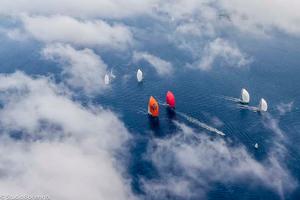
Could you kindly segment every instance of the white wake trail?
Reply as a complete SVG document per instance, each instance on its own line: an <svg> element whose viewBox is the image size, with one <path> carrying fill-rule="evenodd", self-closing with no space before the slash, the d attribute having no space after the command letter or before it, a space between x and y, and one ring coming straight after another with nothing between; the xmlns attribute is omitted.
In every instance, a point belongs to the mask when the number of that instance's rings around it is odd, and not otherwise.
<svg viewBox="0 0 300 200"><path fill-rule="evenodd" d="M220 96L220 98L222 98L226 100L236 102L237 103L241 102L241 99L233 97L225 96Z"/></svg>
<svg viewBox="0 0 300 200"><path fill-rule="evenodd" d="M148 115L148 114L147 110L143 109L139 109L138 111L137 109L137 114Z"/></svg>
<svg viewBox="0 0 300 200"><path fill-rule="evenodd" d="M202 122L201 122L197 119L187 115L181 112L176 111L176 114L178 114L190 122L199 126L202 128L203 128L209 131L213 132L222 136L226 136L224 135L226 134L221 131Z"/></svg>
<svg viewBox="0 0 300 200"><path fill-rule="evenodd" d="M245 105L239 105L238 107L242 109L249 110L254 112L258 112L259 110L257 107Z"/></svg>

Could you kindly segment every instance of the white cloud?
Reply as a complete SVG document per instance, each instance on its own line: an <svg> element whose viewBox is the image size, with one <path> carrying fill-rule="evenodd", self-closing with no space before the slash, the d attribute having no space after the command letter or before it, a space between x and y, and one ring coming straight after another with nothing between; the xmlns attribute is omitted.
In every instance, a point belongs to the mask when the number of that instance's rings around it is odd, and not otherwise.
<svg viewBox="0 0 300 200"><path fill-rule="evenodd" d="M284 131L280 128L279 123L279 119L274 118L270 113L264 113L264 116L263 125L274 133L282 139L284 139L284 135L285 135Z"/></svg>
<svg viewBox="0 0 300 200"><path fill-rule="evenodd" d="M85 0L84 3L80 0L47 0L43 1L37 0L16 0L12 1L8 0L1 0L0 14L5 14L7 15L25 13L43 15L51 15L56 14L67 15L75 17L97 17L114 18L118 18L129 17L149 13L153 4L157 0L147 0L143 1L137 0L129 0L125 1L121 0Z"/></svg>
<svg viewBox="0 0 300 200"><path fill-rule="evenodd" d="M177 26L176 28L176 32L182 34L186 35L190 35L200 37L204 35L213 36L215 35L214 29L212 26L206 25L201 24L193 22L189 22L187 23L183 23Z"/></svg>
<svg viewBox="0 0 300 200"><path fill-rule="evenodd" d="M79 0L46 0L42 2L38 0L1 0L0 14L9 15L18 15L21 13L26 13L36 15L66 15L74 17L87 18L105 18L122 19L130 17L151 16L162 19L166 17L175 21L186 23L191 19L196 21L202 27L206 27L211 26L217 29L224 26L224 21L219 21L224 15L232 25L240 30L257 33L260 32L270 32L275 28L287 33L299 36L300 32L300 15L297 9L300 7L300 2L293 0L288 0L284 1L280 0L268 1L252 0L254 1L226 0L215 1L213 0L173 0L169 1L161 0L147 0L143 1L135 0L129 0L125 2L121 0L86 0L84 4Z"/></svg>
<svg viewBox="0 0 300 200"><path fill-rule="evenodd" d="M256 0L250 1L228 0L223 0L219 2L221 7L228 13L233 24L237 27L242 30L250 31L250 32L254 30L271 32L272 29L275 28L287 33L296 35L300 35L300 13L297 11L300 6L300 1L290 0L281 1L283 0L264 1Z"/></svg>
<svg viewBox="0 0 300 200"><path fill-rule="evenodd" d="M300 2L293 0L281 1L283 0L265 1L255 0L251 1L229 0L222 0L218 1L208 0L175 0L173 1L159 1L157 8L159 14L162 13L167 15L171 19L189 24L189 20L194 20L202 26L206 24L210 24L216 29L224 27L224 23L223 19L227 19L229 23L225 23L225 28L229 28L233 26L241 30L249 33L272 34L272 30L277 29L286 33L300 36L300 13L297 11L300 6Z"/></svg>
<svg viewBox="0 0 300 200"><path fill-rule="evenodd" d="M198 24L191 23L187 23L182 25L177 26L176 31L183 34L190 34L198 36L201 36L202 35L202 31L198 25Z"/></svg>
<svg viewBox="0 0 300 200"><path fill-rule="evenodd" d="M43 56L48 59L58 62L62 65L63 69L64 80L71 86L74 88L79 88L84 90L86 94L97 94L105 89L104 77L107 69L107 65L102 61L101 57L97 55L90 49L76 50L72 46L68 45L58 44L53 44L51 45L47 45L42 51Z"/></svg>
<svg viewBox="0 0 300 200"><path fill-rule="evenodd" d="M48 43L55 42L70 43L75 45L84 46L100 46L106 48L124 49L133 42L132 35L129 29L125 26L121 24L115 24L111 25L102 20L78 20L74 18L68 16L56 15L47 17L45 16L32 16L22 15L21 20L22 20L25 32L36 39Z"/></svg>
<svg viewBox="0 0 300 200"><path fill-rule="evenodd" d="M215 116L211 117L211 118L210 122L211 120L212 124L214 124L214 126L218 127L222 127L224 124L224 122L217 117Z"/></svg>
<svg viewBox="0 0 300 200"><path fill-rule="evenodd" d="M297 185L296 181L292 178L277 154L270 153L269 157L262 161L257 161L249 154L244 146L235 146L229 143L222 138L211 138L204 134L198 134L184 124L176 124L183 130L167 139L158 139L149 147L148 156L154 163L158 171L160 179L149 182L144 181L144 186L149 196L160 197L164 198L165 196L178 197L198 197L206 194L211 189L211 185L215 182L220 182L224 184L234 182L247 181L249 187L254 186L264 186L277 192L282 197L288 192L292 191ZM179 190L175 187L171 187L174 181L185 186Z"/></svg>
<svg viewBox="0 0 300 200"><path fill-rule="evenodd" d="M151 66L153 66L157 73L162 76L163 75L170 75L173 71L173 67L171 63L153 55L146 52L134 52L133 56L133 60L136 62L141 61L139 60L144 60L148 62Z"/></svg>
<svg viewBox="0 0 300 200"><path fill-rule="evenodd" d="M16 28L14 29L5 29L3 30L10 39L18 41L24 41L28 39L28 36L21 31L20 29Z"/></svg>
<svg viewBox="0 0 300 200"><path fill-rule="evenodd" d="M4 98L5 106L1 109L0 116L2 117L1 122L7 128L25 131L29 134L35 134L40 133L40 127L43 123L47 124L49 122L66 132L75 136L87 138L91 135L96 136L100 143L100 144L113 149L120 146L122 142L127 138L127 131L119 121L114 114L101 108L97 109L94 108L90 111L81 106L73 101L65 95L58 95L65 92L65 89L60 89L49 80L44 78L33 79L19 72L9 76L0 75L0 90L2 93L1 98ZM111 124L115 124L113 130Z"/></svg>
<svg viewBox="0 0 300 200"><path fill-rule="evenodd" d="M132 198L129 181L124 178L122 164L120 159L116 160L114 156L119 151L126 151L123 145L129 138L129 134L121 121L111 111L93 107L87 108L72 100L65 89L56 85L50 80L44 77L32 78L20 72L9 75L0 75L0 88L1 94L0 99L2 106L0 113L1 134L0 157L0 194L31 194L48 195L53 199L63 200L68 199L128 199ZM10 139L8 135L17 132L24 136L17 140Z"/></svg>
<svg viewBox="0 0 300 200"><path fill-rule="evenodd" d="M194 199L191 197L195 197L198 199L205 199L204 194L202 190L197 190L197 193L193 191L192 186L189 180L179 176L178 177L171 175L165 175L168 173L164 173L165 177L166 176L164 181L146 180L142 181L144 189L146 192L147 196L151 199Z"/></svg>
<svg viewBox="0 0 300 200"><path fill-rule="evenodd" d="M172 19L176 21L181 20L179 21L186 20L193 20L201 17L202 18L207 20L211 22L217 18L216 11L217 10L210 5L211 1L203 0L180 0L164 1L162 0L157 3L155 9L153 10L158 12L156 13L161 13L168 16Z"/></svg>
<svg viewBox="0 0 300 200"><path fill-rule="evenodd" d="M276 107L279 112L280 115L284 115L289 112L291 112L293 108L294 102L292 101L293 102L285 103L281 103L278 105Z"/></svg>
<svg viewBox="0 0 300 200"><path fill-rule="evenodd" d="M0 179L0 191L1 195L48 195L51 199L64 200L71 199L75 200L86 199L130 199L130 194L128 188L129 183L123 180L120 172L118 172L112 161L111 156L104 151L94 149L90 150L74 142L65 141L53 142L46 141L40 142L18 142L1 137L0 147L1 163L1 174L3 173Z"/></svg>
<svg viewBox="0 0 300 200"><path fill-rule="evenodd" d="M242 67L247 65L252 61L245 54L241 52L237 46L223 39L219 38L216 39L205 46L203 56L200 61L197 67L198 67L203 70L208 70L212 68L214 63L216 59L222 59L227 65L235 67Z"/></svg>

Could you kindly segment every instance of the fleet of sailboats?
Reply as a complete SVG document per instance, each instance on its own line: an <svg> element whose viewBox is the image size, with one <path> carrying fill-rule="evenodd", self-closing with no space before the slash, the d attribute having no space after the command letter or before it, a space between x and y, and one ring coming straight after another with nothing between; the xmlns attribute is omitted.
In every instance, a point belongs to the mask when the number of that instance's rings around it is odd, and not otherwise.
<svg viewBox="0 0 300 200"><path fill-rule="evenodd" d="M158 118L159 116L159 104L157 100L152 96L150 96L148 104L148 114L153 118ZM168 91L166 94L166 104L170 109L175 111L175 104L176 106L175 96L172 91ZM250 95L248 91L244 88L242 88L241 91L240 98L239 100L241 104L249 104L250 102ZM261 98L258 107L255 109L260 112L265 112L268 110L268 106L267 101L263 98ZM142 82L144 78L144 77L143 73L141 69L138 69L136 73L137 82ZM107 85L111 82L110 77L115 77L111 70L110 75L106 74L104 78L104 82L106 86ZM255 143L254 148L258 150L258 143Z"/></svg>

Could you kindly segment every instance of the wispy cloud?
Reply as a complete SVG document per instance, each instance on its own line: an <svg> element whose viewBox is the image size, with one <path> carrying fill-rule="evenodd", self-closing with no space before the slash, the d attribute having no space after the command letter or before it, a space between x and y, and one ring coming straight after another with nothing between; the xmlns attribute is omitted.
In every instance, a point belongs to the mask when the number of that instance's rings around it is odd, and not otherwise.
<svg viewBox="0 0 300 200"><path fill-rule="evenodd" d="M144 60L148 62L154 68L158 74L162 76L163 75L170 75L173 71L173 67L171 63L153 55L146 52L134 52L133 55L133 59L136 63L137 62L141 60Z"/></svg>
<svg viewBox="0 0 300 200"><path fill-rule="evenodd" d="M188 23L183 23L177 26L176 28L176 32L182 34L189 36L197 36L199 37L204 36L214 36L215 34L214 30L215 31L213 27L207 24L203 24L194 22L186 22Z"/></svg>
<svg viewBox="0 0 300 200"><path fill-rule="evenodd" d="M279 112L280 115L284 115L289 112L291 112L293 108L294 102L292 101L293 102L285 103L281 103L278 105L276 107Z"/></svg>
<svg viewBox="0 0 300 200"><path fill-rule="evenodd" d="M251 33L257 35L265 34L272 35L272 31L276 29L286 33L299 36L300 32L300 21L299 23L300 15L296 8L299 8L300 4L299 2L292 0L283 1L279 0L268 2L256 0L247 2L236 0L231 1L225 0L215 1L211 0L207 1L202 1L188 0L186 1L178 0L176 1L159 1L157 8L160 12L158 13L163 13L172 19L183 24L183 23L190 24L191 20L195 25L195 22L202 26L212 25L215 30L225 27L235 28L243 32Z"/></svg>
<svg viewBox="0 0 300 200"><path fill-rule="evenodd" d="M217 38L205 46L203 55L197 67L203 70L208 70L212 68L214 64L216 59L221 59L225 64L226 65L234 67L240 67L247 66L251 61L246 54L242 53L239 48L235 45L231 43L226 40L219 38Z"/></svg>
<svg viewBox="0 0 300 200"><path fill-rule="evenodd" d="M286 138L285 137L285 134L283 130L280 128L279 123L280 122L279 119L274 118L271 114L267 113L265 113L263 123L263 125L274 133L282 139Z"/></svg>
<svg viewBox="0 0 300 200"><path fill-rule="evenodd" d="M265 32L272 35L272 30L276 29L284 32L290 34L299 36L300 32L300 20L300 14L297 10L300 6L300 2L292 0L283 1L279 0L275 0L271 2L267 1L262 1L256 0L249 2L245 2L237 0L229 1L223 0L219 2L221 7L227 12L230 17L232 24L236 27L243 31L250 32Z"/></svg>

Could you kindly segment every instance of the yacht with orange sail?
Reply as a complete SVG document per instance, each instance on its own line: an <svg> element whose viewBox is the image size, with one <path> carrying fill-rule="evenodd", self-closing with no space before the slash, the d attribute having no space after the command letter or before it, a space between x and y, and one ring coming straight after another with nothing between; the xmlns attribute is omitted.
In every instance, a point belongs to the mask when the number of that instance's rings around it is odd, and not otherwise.
<svg viewBox="0 0 300 200"><path fill-rule="evenodd" d="M153 117L158 117L159 115L159 105L156 99L152 96L151 96L149 100L148 107L148 114Z"/></svg>

